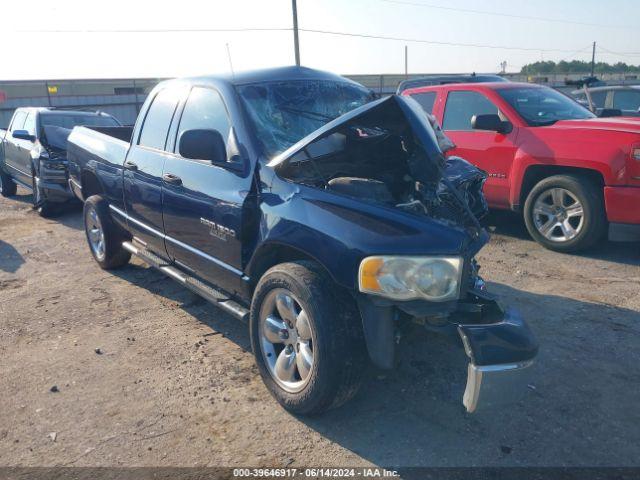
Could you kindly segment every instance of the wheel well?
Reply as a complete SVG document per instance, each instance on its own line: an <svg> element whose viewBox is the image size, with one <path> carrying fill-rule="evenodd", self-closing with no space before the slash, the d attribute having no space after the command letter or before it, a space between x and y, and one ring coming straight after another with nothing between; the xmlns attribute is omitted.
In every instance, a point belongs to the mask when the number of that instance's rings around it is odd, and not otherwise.
<svg viewBox="0 0 640 480"><path fill-rule="evenodd" d="M554 166L540 165L535 165L529 167L526 171L523 179L519 202L516 209L520 210L522 209L527 197L536 184L542 180L551 176L564 174L567 175L575 175L587 178L595 184L600 186L604 186L604 179L601 173L595 170L575 167Z"/></svg>
<svg viewBox="0 0 640 480"><path fill-rule="evenodd" d="M91 196L96 194L100 194L104 192L104 191L97 177L91 172L84 171L81 176L82 194L85 200Z"/></svg>
<svg viewBox="0 0 640 480"><path fill-rule="evenodd" d="M261 278L267 270L276 265L283 263L295 261L305 260L314 262L319 265L330 275L324 266L316 259L305 252L294 247L287 245L274 243L262 247L256 252L249 265L248 272L251 281L251 290L253 290Z"/></svg>

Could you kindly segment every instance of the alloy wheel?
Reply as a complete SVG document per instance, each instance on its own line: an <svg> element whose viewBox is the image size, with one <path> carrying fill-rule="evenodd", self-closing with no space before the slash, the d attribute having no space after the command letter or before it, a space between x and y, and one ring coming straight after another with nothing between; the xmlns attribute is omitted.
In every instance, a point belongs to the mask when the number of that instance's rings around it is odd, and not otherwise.
<svg viewBox="0 0 640 480"><path fill-rule="evenodd" d="M564 188L555 187L545 191L538 196L533 207L533 222L539 233L550 241L559 242L565 242L574 239L581 231L584 225L584 209L581 203L578 199L575 194Z"/></svg>
<svg viewBox="0 0 640 480"><path fill-rule="evenodd" d="M259 332L262 354L269 372L278 385L286 391L292 393L300 392L307 384L315 367L314 343L315 333L307 313L292 293L286 289L278 288L268 293L261 307L260 316Z"/></svg>
<svg viewBox="0 0 640 480"><path fill-rule="evenodd" d="M105 258L105 241L104 232L99 218L94 208L89 208L87 212L85 220L86 230L89 244L96 258L100 261Z"/></svg>

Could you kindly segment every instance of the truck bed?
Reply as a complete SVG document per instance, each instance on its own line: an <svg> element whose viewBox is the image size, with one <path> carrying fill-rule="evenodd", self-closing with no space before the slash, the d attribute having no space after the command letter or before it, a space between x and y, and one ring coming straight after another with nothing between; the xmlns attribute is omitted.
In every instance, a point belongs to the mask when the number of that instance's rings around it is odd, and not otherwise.
<svg viewBox="0 0 640 480"><path fill-rule="evenodd" d="M91 175L101 184L106 181L110 185L101 185L101 189L106 192L119 205L121 201L121 182L113 181L121 176L123 166L130 144L133 131L133 127L129 126L120 127L75 127L68 139L67 151L70 179L73 191L83 201L87 195L79 188L83 183L83 176Z"/></svg>

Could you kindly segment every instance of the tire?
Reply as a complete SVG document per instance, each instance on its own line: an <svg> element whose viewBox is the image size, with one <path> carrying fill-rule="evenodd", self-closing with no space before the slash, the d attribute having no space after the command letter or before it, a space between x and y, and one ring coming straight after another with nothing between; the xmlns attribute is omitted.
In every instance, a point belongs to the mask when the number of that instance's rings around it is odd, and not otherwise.
<svg viewBox="0 0 640 480"><path fill-rule="evenodd" d="M588 249L604 239L608 228L602 192L602 188L586 177L575 175L556 175L545 179L536 184L527 197L524 208L524 218L527 229L532 237L547 249L568 253Z"/></svg>
<svg viewBox="0 0 640 480"><path fill-rule="evenodd" d="M32 174L32 201L34 210L43 218L48 218L54 215L56 211L54 204L47 199L45 190L37 186L38 181L38 177L34 171Z"/></svg>
<svg viewBox="0 0 640 480"><path fill-rule="evenodd" d="M16 195L17 190L17 186L10 176L0 169L0 194L4 197L11 197Z"/></svg>
<svg viewBox="0 0 640 480"><path fill-rule="evenodd" d="M93 195L87 199L84 205L83 214L85 232L90 250L95 260L101 268L106 270L115 269L127 264L132 254L122 247L122 242L128 239L120 227L114 223L109 212L108 202L99 195Z"/></svg>
<svg viewBox="0 0 640 480"><path fill-rule="evenodd" d="M250 316L250 332L252 347L262 379L272 395L286 410L298 415L317 415L346 402L356 394L361 384L367 365L367 355L359 313L354 301L346 291L339 289L322 269L313 262L300 261L278 265L268 270L260 280L254 293ZM271 344L268 337L276 331L266 328L265 316L277 317L286 326L283 315L279 315L280 309L276 303L273 315L268 315L274 297L278 299L288 294L293 301L296 323L287 335L287 341L293 341L294 332L299 345L292 348L295 366L296 378L286 387L277 377L273 363L277 365L282 356L289 358L286 345ZM303 347L306 338L307 352L311 344L312 363L306 374L300 369L298 360L304 362ZM309 329L300 326L303 311L307 315Z"/></svg>

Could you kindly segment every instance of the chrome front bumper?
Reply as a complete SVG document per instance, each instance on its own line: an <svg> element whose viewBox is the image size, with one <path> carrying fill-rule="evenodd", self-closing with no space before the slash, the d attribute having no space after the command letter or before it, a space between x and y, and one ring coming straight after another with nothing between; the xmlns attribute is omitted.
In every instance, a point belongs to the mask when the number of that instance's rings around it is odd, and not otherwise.
<svg viewBox="0 0 640 480"><path fill-rule="evenodd" d="M458 331L469 359L466 388L463 397L463 404L469 413L482 409L513 403L525 394L531 377L533 362L539 348L532 332L514 309L498 313L499 318L495 318L496 322L485 324L458 324Z"/></svg>
<svg viewBox="0 0 640 480"><path fill-rule="evenodd" d="M480 366L469 363L468 367L467 382L463 398L463 404L469 413L476 412L480 406L482 410L511 403L518 400L526 390L533 360L521 363L500 365Z"/></svg>

